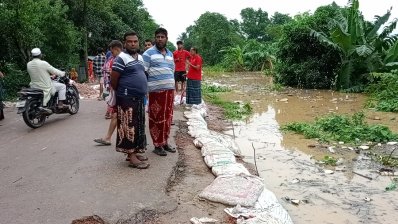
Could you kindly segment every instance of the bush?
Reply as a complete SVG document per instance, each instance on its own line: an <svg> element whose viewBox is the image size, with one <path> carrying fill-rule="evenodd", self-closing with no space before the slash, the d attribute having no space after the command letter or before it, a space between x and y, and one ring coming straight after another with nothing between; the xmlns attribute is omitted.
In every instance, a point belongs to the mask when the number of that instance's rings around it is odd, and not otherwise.
<svg viewBox="0 0 398 224"><path fill-rule="evenodd" d="M302 134L307 138L316 138L323 142L339 141L355 143L368 142L368 141L375 142L385 142L398 139L398 135L391 132L387 127L380 125L368 125L364 120L364 113L357 113L352 116L334 115L330 115L316 119L314 123L304 123L296 122L288 124L282 127L283 130L292 131L296 133Z"/></svg>
<svg viewBox="0 0 398 224"><path fill-rule="evenodd" d="M398 70L395 70L390 73L375 73L371 75L372 79L372 82L366 90L370 95L367 106L375 108L380 111L391 112L398 112L398 98L397 100L398 92Z"/></svg>
<svg viewBox="0 0 398 224"><path fill-rule="evenodd" d="M5 75L4 80L0 80L2 82L3 90L3 99L6 100L12 100L17 98L17 92L23 87L29 86L30 78L27 72L25 71L20 70L15 64L7 64L2 68Z"/></svg>
<svg viewBox="0 0 398 224"><path fill-rule="evenodd" d="M283 26L282 35L277 45L277 51L276 55L277 61L276 68L275 81L284 85L296 87L328 89L334 85L337 73L340 67L341 59L339 51L334 49L319 41L310 35L310 30L313 29L323 31L327 31L328 23L335 14L337 10L341 10L337 6L331 5L318 8L314 15L305 14L298 16L292 21Z"/></svg>
<svg viewBox="0 0 398 224"><path fill-rule="evenodd" d="M230 88L211 85L202 85L203 97L206 101L212 104L219 106L224 109L224 114L227 119L235 120L239 120L244 118L252 114L253 111L251 105L248 103L241 104L222 100L219 95L220 93L232 91L229 89Z"/></svg>

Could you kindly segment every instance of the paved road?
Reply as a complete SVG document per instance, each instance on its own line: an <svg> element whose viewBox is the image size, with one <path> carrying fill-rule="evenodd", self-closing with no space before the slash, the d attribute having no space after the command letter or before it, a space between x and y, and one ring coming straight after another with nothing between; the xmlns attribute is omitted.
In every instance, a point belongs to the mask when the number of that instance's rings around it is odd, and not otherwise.
<svg viewBox="0 0 398 224"><path fill-rule="evenodd" d="M70 223L74 219L94 214L105 216L110 220L127 219L142 208L149 208L167 211L175 209L177 203L165 195L166 182L177 160L178 154L170 154L166 157L159 157L151 152L152 146L150 136L147 130L149 144L147 153L151 166L148 170L140 170L129 168L124 155L115 151L113 146L96 146L92 140L105 134L109 121L104 120L104 103L93 100L82 100L79 113L73 116L67 115L52 115L43 127L34 130L26 126L20 116L11 108L6 109L6 120L0 122L0 223L15 224L35 223L40 224ZM182 117L177 112L175 118Z"/></svg>

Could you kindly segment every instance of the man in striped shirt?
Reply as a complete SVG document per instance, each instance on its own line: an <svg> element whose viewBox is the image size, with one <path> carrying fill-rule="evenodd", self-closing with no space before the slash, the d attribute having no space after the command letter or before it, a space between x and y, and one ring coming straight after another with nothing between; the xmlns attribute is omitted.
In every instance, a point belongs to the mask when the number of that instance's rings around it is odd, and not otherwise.
<svg viewBox="0 0 398 224"><path fill-rule="evenodd" d="M166 156L168 152L176 152L175 148L170 146L168 143L173 114L174 88L175 90L174 76L175 66L172 52L166 48L166 46L168 39L168 33L166 29L162 28L158 28L155 32L155 45L144 52L143 57L145 69L148 74L149 109L149 129L155 148L153 152L158 155L162 156Z"/></svg>

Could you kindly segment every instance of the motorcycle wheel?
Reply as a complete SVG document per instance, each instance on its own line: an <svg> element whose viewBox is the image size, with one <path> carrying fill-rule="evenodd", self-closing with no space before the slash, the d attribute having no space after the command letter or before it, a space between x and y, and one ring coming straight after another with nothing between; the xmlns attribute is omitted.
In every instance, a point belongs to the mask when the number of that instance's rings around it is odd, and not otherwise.
<svg viewBox="0 0 398 224"><path fill-rule="evenodd" d="M76 114L79 110L79 94L77 88L73 86L72 89L74 90L74 94L71 97L69 105L70 105L69 113L72 115Z"/></svg>
<svg viewBox="0 0 398 224"><path fill-rule="evenodd" d="M23 113L23 119L26 124L30 127L35 129L41 127L44 123L46 119L46 115L41 114L39 109L40 103L40 102L36 100L32 100L32 101L27 102L26 110Z"/></svg>

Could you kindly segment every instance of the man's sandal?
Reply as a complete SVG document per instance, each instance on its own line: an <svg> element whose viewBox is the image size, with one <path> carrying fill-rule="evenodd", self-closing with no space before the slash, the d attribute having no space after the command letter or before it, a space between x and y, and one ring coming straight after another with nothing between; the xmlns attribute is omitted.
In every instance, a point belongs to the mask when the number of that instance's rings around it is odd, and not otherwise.
<svg viewBox="0 0 398 224"><path fill-rule="evenodd" d="M170 146L167 144L163 146L163 149L168 152L175 153L176 151L176 149L175 148Z"/></svg>
<svg viewBox="0 0 398 224"><path fill-rule="evenodd" d="M141 161L147 161L148 159L148 157L139 155L136 155L137 159ZM126 161L130 161L130 159L127 155Z"/></svg>
<svg viewBox="0 0 398 224"><path fill-rule="evenodd" d="M99 139L94 139L94 143L95 142L99 144L107 146L111 145L111 142L105 141L105 140L101 138Z"/></svg>
<svg viewBox="0 0 398 224"><path fill-rule="evenodd" d="M142 161L136 164L132 163L130 163L129 166L130 167L138 169L145 169L149 168L150 164Z"/></svg>

